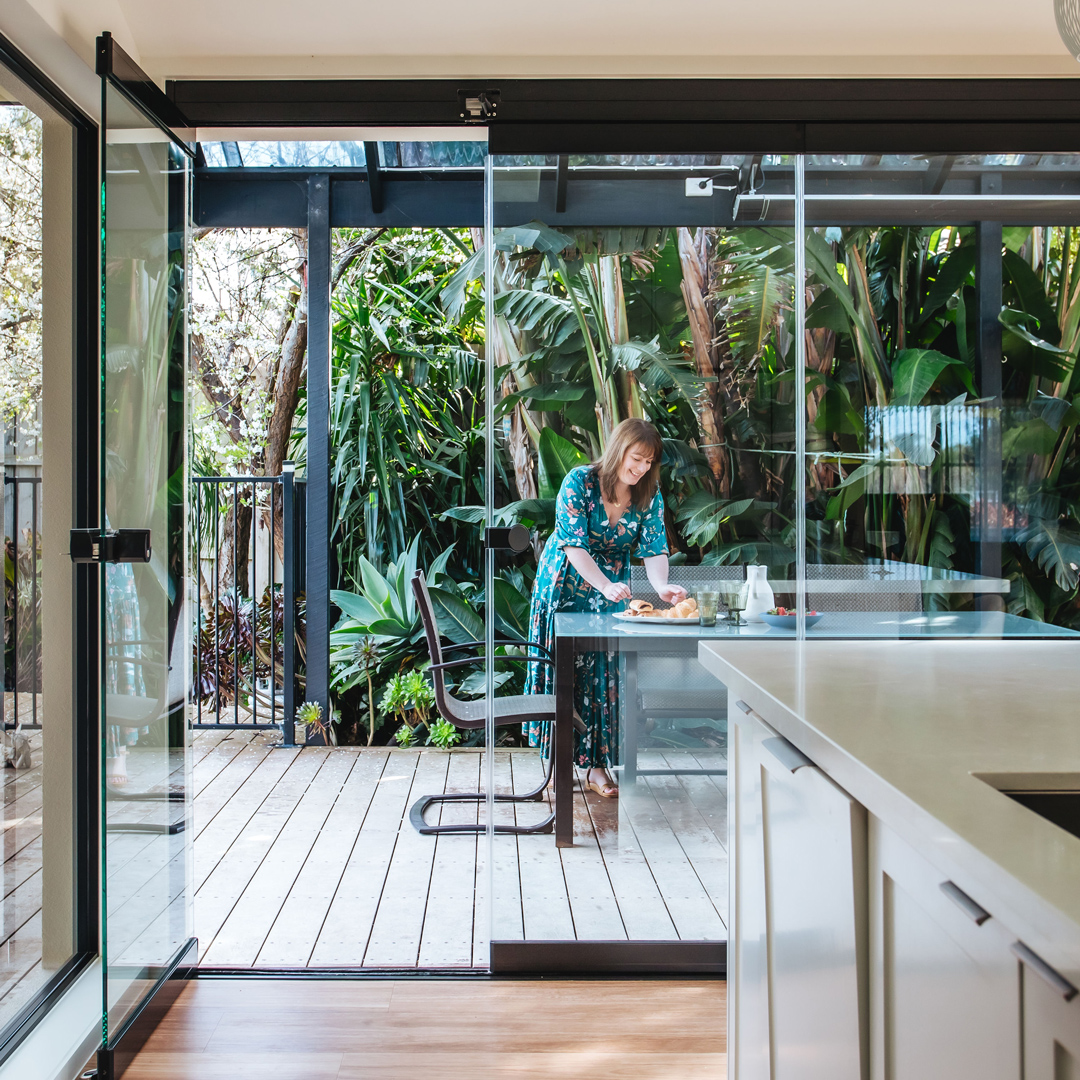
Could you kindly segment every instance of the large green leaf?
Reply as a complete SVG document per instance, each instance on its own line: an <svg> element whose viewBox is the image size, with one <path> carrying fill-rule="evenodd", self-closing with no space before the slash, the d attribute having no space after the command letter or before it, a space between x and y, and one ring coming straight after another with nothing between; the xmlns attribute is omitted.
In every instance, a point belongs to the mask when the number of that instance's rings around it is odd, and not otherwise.
<svg viewBox="0 0 1080 1080"><path fill-rule="evenodd" d="M330 599L348 618L352 619L365 626L382 617L382 613L363 597L355 593L342 590L331 590Z"/></svg>
<svg viewBox="0 0 1080 1080"><path fill-rule="evenodd" d="M1028 554L1048 576L1052 577L1058 587L1070 593L1077 589L1080 563L1080 536L1065 529L1056 522L1043 520L1035 523L1018 535L1017 540L1024 545Z"/></svg>
<svg viewBox="0 0 1080 1080"><path fill-rule="evenodd" d="M528 636L530 602L529 597L525 596L508 581L500 577L494 580L493 584L495 613L497 627L511 637L527 640Z"/></svg>
<svg viewBox="0 0 1080 1080"><path fill-rule="evenodd" d="M483 620L480 616L459 594L446 588L430 587L429 591L440 632L454 643L461 643L483 639L485 631Z"/></svg>
<svg viewBox="0 0 1080 1080"><path fill-rule="evenodd" d="M1013 251L1006 250L1003 255L1002 266L1004 274L1011 282L1020 308L1038 320L1040 337L1055 346L1060 342L1061 333L1054 310L1049 300L1041 279L1026 261Z"/></svg>
<svg viewBox="0 0 1080 1080"><path fill-rule="evenodd" d="M542 498L555 498L566 475L574 468L588 463L589 459L575 446L550 428L544 428L541 432L538 457L539 489Z"/></svg>
<svg viewBox="0 0 1080 1080"><path fill-rule="evenodd" d="M922 349L907 349L897 353L893 366L893 392L889 402L892 407L919 406L937 379L945 369L955 365L960 365L958 361L934 350Z"/></svg>
<svg viewBox="0 0 1080 1080"><path fill-rule="evenodd" d="M944 307L947 302L968 280L974 268L976 253L974 243L962 243L937 265L935 277L927 292L922 308L920 324L925 323Z"/></svg>
<svg viewBox="0 0 1080 1080"><path fill-rule="evenodd" d="M495 233L495 246L498 251L512 251L516 248L530 248L539 252L556 254L565 250L574 244L574 238L549 227L542 222L534 221L526 225L501 229Z"/></svg>

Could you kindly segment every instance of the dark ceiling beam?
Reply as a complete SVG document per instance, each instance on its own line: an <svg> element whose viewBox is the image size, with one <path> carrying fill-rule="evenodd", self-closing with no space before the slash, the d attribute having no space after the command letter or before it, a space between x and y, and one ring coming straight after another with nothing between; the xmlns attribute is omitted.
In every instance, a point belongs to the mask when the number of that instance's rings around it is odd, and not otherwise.
<svg viewBox="0 0 1080 1080"><path fill-rule="evenodd" d="M299 126L430 125L466 128L460 104L463 95L498 90L498 114L487 122L492 148L496 153L653 152L841 152L862 153L1067 152L1080 145L1080 79L774 79L552 80L291 80L181 80L167 83L167 94L191 124L199 126Z"/></svg>
<svg viewBox="0 0 1080 1080"><path fill-rule="evenodd" d="M1018 225L1080 224L1080 187L1074 174L1069 183L1046 183L1039 192L1018 201L1016 188L1004 187L1000 171L998 190L981 194L978 181L950 194L922 195L920 174L906 177L913 190L905 192L894 177L881 177L881 183L831 182L810 183L806 217L810 225L967 225L983 219ZM495 203L495 221L499 227L539 219L554 227L731 226L734 192L719 192L712 198L686 198L683 174L646 178L593 175L580 178L570 169L566 208L559 211L557 170L544 169L535 201ZM465 178L395 178L393 170L382 170L382 210L373 210L370 187L362 172L331 178L331 222L334 227L481 227L483 223L483 179L481 173ZM197 170L194 187L194 219L200 227L298 227L307 223L306 180L294 170L282 177L242 170ZM773 174L760 198L743 197L738 224L753 224L764 211L766 220L779 225L793 224L793 196Z"/></svg>

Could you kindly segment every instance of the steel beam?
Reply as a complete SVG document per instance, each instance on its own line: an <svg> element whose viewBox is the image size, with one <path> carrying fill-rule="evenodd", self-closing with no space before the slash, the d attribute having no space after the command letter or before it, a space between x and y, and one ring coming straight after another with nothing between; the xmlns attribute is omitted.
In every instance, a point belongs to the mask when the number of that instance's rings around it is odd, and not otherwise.
<svg viewBox="0 0 1080 1080"><path fill-rule="evenodd" d="M978 571L982 576L1000 578L1002 565L1002 328L999 319L1002 303L1002 272L1003 236L1001 223L981 222L976 227L976 359L978 368L980 396L987 402L981 407L979 485L972 523L978 527ZM989 596L979 598L979 607L1001 608L1001 597ZM991 175L986 177L985 185L990 195L1001 180Z"/></svg>
<svg viewBox="0 0 1080 1080"><path fill-rule="evenodd" d="M307 269L308 319L307 368L307 419L306 598L306 701L322 704L325 718L330 716L329 673L330 509L330 313L331 221L330 178L325 174L315 174L308 179L308 254ZM309 742L319 742L318 737L313 738L309 730Z"/></svg>

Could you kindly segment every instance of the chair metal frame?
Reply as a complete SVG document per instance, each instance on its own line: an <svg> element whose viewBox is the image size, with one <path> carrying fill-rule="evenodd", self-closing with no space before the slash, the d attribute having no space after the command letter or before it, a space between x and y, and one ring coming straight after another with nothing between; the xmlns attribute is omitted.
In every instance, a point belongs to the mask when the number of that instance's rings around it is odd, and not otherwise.
<svg viewBox="0 0 1080 1080"><path fill-rule="evenodd" d="M481 658L471 657L446 661L443 654L468 649L476 651L485 647L485 642L474 641L442 646L424 572L418 569L411 581L432 661L429 665L438 709L441 716L459 729L472 730L483 728L486 723L485 702L467 702L457 698L447 689L443 671L475 664ZM421 796L410 808L410 822L421 835L458 834L476 834L486 832L487 824L466 824L428 825L424 816L429 807L436 804L458 802L486 802L487 795L484 791ZM555 723L554 695L518 695L496 699L495 727L534 721ZM494 645L511 645L539 650L543 655L505 655L491 659L544 664L554 668L550 650L538 642L497 639ZM533 790L520 794L494 794L494 801L502 803L540 802L553 775L554 754L548 758L542 783ZM532 825L495 824L494 831L501 834L551 833L554 829L555 815L554 811L547 817Z"/></svg>

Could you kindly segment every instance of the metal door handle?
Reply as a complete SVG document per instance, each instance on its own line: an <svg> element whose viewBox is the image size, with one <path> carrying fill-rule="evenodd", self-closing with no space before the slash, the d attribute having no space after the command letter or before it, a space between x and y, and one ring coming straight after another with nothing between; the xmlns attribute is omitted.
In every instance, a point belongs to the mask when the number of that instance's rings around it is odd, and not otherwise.
<svg viewBox="0 0 1080 1080"><path fill-rule="evenodd" d="M768 749L771 754L786 768L793 773L804 766L812 766L813 762L788 741L779 736L763 740L762 746Z"/></svg>
<svg viewBox="0 0 1080 1080"><path fill-rule="evenodd" d="M735 703L736 707L746 714L750 714L752 710L748 704L741 700L736 700Z"/></svg>
<svg viewBox="0 0 1080 1080"><path fill-rule="evenodd" d="M151 558L151 531L147 529L128 529L112 530L90 529L76 529L70 531L69 554L74 563L148 563Z"/></svg>
<svg viewBox="0 0 1080 1080"><path fill-rule="evenodd" d="M991 918L990 913L950 880L939 883L939 889L979 927Z"/></svg>
<svg viewBox="0 0 1080 1080"><path fill-rule="evenodd" d="M1010 947L1011 951L1028 967L1038 975L1068 1002L1077 996L1078 990L1072 983L1053 968L1021 941L1016 941Z"/></svg>

